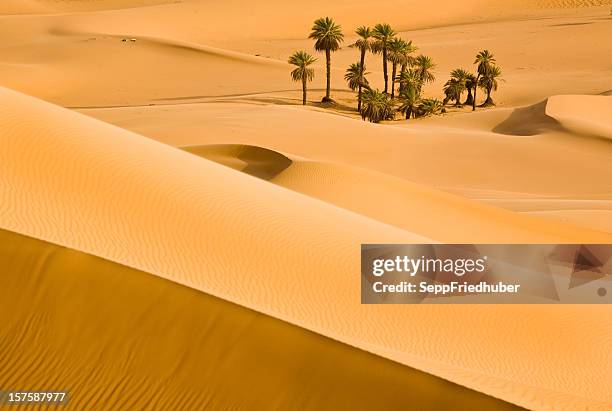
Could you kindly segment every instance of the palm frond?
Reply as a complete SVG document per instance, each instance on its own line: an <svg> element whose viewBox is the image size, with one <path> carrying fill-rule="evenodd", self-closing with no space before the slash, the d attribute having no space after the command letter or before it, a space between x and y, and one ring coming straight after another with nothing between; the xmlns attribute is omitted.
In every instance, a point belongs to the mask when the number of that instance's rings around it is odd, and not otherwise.
<svg viewBox="0 0 612 411"><path fill-rule="evenodd" d="M316 40L315 45L315 50L320 51L337 51L340 47L340 43L342 43L344 39L340 25L336 24L330 17L323 17L325 18L320 18L315 21L310 33L309 38Z"/></svg>

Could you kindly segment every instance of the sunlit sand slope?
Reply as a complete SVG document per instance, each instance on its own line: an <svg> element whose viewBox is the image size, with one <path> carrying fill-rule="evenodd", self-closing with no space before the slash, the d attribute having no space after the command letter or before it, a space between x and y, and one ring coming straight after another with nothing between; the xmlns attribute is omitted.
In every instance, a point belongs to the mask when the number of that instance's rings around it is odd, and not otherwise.
<svg viewBox="0 0 612 411"><path fill-rule="evenodd" d="M606 138L612 140L612 96L605 96L555 96L549 99L546 109L546 113L560 122L567 129L580 135L592 136Z"/></svg>
<svg viewBox="0 0 612 411"><path fill-rule="evenodd" d="M533 218L415 184L395 177L354 167L331 163L309 161L297 158L293 159L275 151L254 146L236 145L187 146L185 150L249 174L370 217L445 243L462 243L469 231L470 241L481 243L493 242L503 237L508 242L523 242L542 241L536 236L546 233L574 238L576 242L612 242L612 235L538 218Z"/></svg>
<svg viewBox="0 0 612 411"><path fill-rule="evenodd" d="M89 409L320 409L339 410L403 409L414 407L426 410L492 408L513 410L514 406L315 334L300 328L157 277L82 253L9 232L0 229L0 301L0 385L5 389L70 389L70 409L80 410Z"/></svg>
<svg viewBox="0 0 612 411"><path fill-rule="evenodd" d="M612 313L609 307L583 306L366 306L359 304L359 244L363 242L425 242L427 238L373 220L117 128L4 89L0 93L0 196L0 228L28 235L112 260L183 284L496 397L525 407L542 409L608 406L612 403L611 378L607 361L611 341ZM534 238L555 242L572 240L562 236L534 231ZM578 350L587 343L588 350Z"/></svg>

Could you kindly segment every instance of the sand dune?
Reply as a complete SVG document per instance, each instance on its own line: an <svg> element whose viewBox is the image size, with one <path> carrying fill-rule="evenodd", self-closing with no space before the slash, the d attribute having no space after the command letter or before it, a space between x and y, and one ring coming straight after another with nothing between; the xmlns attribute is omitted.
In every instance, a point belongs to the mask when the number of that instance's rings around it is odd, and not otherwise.
<svg viewBox="0 0 612 411"><path fill-rule="evenodd" d="M3 326L0 330L0 385L5 388L36 389L41 387L71 389L70 409L340 409L370 410L374 408L399 409L416 406L422 409L452 408L469 410L476 408L514 409L509 404L342 344L272 318L151 275L72 250L0 230L1 298L0 316Z"/></svg>
<svg viewBox="0 0 612 411"><path fill-rule="evenodd" d="M546 113L557 120L567 129L580 135L592 136L612 139L612 97L608 96L556 96L550 99L546 107Z"/></svg>
<svg viewBox="0 0 612 411"><path fill-rule="evenodd" d="M533 408L569 408L610 404L609 369L604 361L610 342L610 314L607 307L571 306L472 306L408 307L361 306L358 301L359 287L355 277L359 271L358 245L362 242L423 242L427 238L382 224L134 134L3 89L0 95L0 120L5 126L0 130L2 206L0 216L2 228L50 241L144 270L253 309L513 403ZM575 350L587 341L590 350ZM534 229L534 239L543 234Z"/></svg>
<svg viewBox="0 0 612 411"><path fill-rule="evenodd" d="M240 103L210 103L167 105L160 107L82 110L87 114L173 145L186 146L235 143L263 147L325 163L336 163L363 168L513 210L524 211L525 200L547 201L547 209L532 209L590 229L605 230L606 224L597 227L596 223L602 215L590 200L612 199L612 173L608 165L612 154L612 146L606 141L572 133L545 112L547 100L534 105L515 109L506 108L427 119L403 123L401 127L377 126L311 109ZM562 204L551 200L581 200L580 213L574 213L570 220L560 214ZM611 203L606 203L605 210L612 211Z"/></svg>
<svg viewBox="0 0 612 411"><path fill-rule="evenodd" d="M532 218L422 186L394 177L358 168L336 164L292 159L280 153L254 146L235 145L187 146L187 151L293 190L358 213L441 242L458 243L464 241L466 232L470 232L471 241L482 243L495 242L502 238L507 242L546 242L556 236L587 242L604 243L612 241L612 234L586 230L552 221ZM432 219L436 219L436 224L431 223Z"/></svg>
<svg viewBox="0 0 612 411"><path fill-rule="evenodd" d="M0 387L59 383L74 390L74 409L91 408L105 400L110 408L272 408L355 409L450 408L471 409L508 407L494 397L531 409L612 409L610 358L612 310L609 306L367 306L359 304L360 243L499 242L610 242L612 202L610 89L612 58L610 0L477 0L436 2L386 0L375 6L365 0L313 1L307 4L268 0L246 7L242 0L1 0L0 5L0 85L88 114L79 114L0 87L0 263L3 267L0 312L0 370ZM344 47L333 55L332 83L335 106L316 105L323 95L323 57L306 37L315 17L331 15L343 26L349 45L355 26L387 21L436 61L436 81L425 88L425 95L438 98L449 71L459 66L473 70L474 53L486 47L494 52L503 71L503 81L494 96L499 108L470 112L452 108L447 116L374 125L357 120L355 94L348 91L342 74L358 57L355 49ZM299 86L290 81L287 57L299 48L319 57L307 107L301 107ZM366 62L373 87L382 87L380 57L368 55Z"/></svg>
<svg viewBox="0 0 612 411"><path fill-rule="evenodd" d="M117 109L83 110L87 114L169 144L179 146L232 143L260 146L314 160L339 163L370 169L421 184L442 188L471 196L473 191L484 190L503 193L532 194L544 197L587 198L611 193L612 170L607 165L612 154L612 146L607 142L560 133L529 136L496 133L491 130L512 115L512 110L486 111L422 121L402 123L402 127L382 127L318 111L272 105L257 105L241 103L207 103L172 106Z"/></svg>
<svg viewBox="0 0 612 411"><path fill-rule="evenodd" d="M281 88L286 86L287 67L285 63L186 42L169 41L164 39L139 37L130 42L131 35L117 36L93 33L79 34L55 29L50 33L41 33L43 40L38 44L25 47L14 46L5 58L3 84L56 103L70 106L151 104L160 99L186 98L191 96L213 97L254 92L269 89L270 84L279 83ZM166 61L164 56L169 56L170 60ZM218 82L222 77L225 82Z"/></svg>
<svg viewBox="0 0 612 411"><path fill-rule="evenodd" d="M122 9L176 3L176 0L4 0L0 5L0 15L4 14L8 15L21 14L46 14L68 12L77 12L81 11L89 12L93 11Z"/></svg>

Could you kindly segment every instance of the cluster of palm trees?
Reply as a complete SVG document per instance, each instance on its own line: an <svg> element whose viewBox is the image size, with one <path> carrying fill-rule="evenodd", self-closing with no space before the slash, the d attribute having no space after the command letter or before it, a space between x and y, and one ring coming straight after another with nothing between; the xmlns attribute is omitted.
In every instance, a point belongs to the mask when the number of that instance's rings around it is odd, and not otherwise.
<svg viewBox="0 0 612 411"><path fill-rule="evenodd" d="M496 61L492 53L487 50L483 50L477 54L474 64L477 64L477 74L475 75L463 69L459 68L450 72L450 79L444 84L444 91L445 97L443 103L445 104L454 100L456 107L462 107L461 98L462 94L467 91L467 96L462 105L472 106L472 110L476 110L476 96L477 88L481 88L486 94L486 99L479 107L486 107L495 105L491 95L492 92L497 90L502 73L500 67L496 65Z"/></svg>
<svg viewBox="0 0 612 411"><path fill-rule="evenodd" d="M454 70L444 89L446 97L444 102L434 99L422 97L423 86L436 80L433 71L436 65L429 56L423 55L413 56L417 49L411 42L400 38L389 24L378 24L373 28L362 26L355 31L359 38L350 46L360 51L360 59L348 67L344 77L350 89L357 92L358 101L357 108L363 119L377 123L383 120L393 120L398 112L404 114L406 119L442 113L445 104L452 99L458 105L463 91L468 91L468 101L475 106L476 90L478 86L487 92L487 100L484 105L492 105L491 91L497 89L497 80L501 74L492 55L486 50L477 55L478 75L474 76L461 69ZM315 41L315 50L325 52L326 62L326 93L321 102L333 102L331 95L331 53L338 50L344 39L341 27L328 17L316 19L309 37ZM317 60L305 51L297 51L289 59L289 63L297 67L290 73L293 80L302 82L303 97L302 102L306 105L307 83L314 78L314 71L310 66ZM382 56L382 64L384 83L384 91L370 87L365 62L368 52ZM389 64L392 68L389 77Z"/></svg>

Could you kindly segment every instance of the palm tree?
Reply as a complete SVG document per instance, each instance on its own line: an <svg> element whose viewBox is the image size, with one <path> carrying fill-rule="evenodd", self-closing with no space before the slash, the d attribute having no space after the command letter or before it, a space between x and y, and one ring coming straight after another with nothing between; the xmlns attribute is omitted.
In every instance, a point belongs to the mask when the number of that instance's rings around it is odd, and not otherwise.
<svg viewBox="0 0 612 411"><path fill-rule="evenodd" d="M350 89L354 91L358 89L358 111L361 111L362 95L362 88L369 89L369 82L365 76L370 73L365 72L365 67L360 64L362 63L358 62L350 65L346 72L344 77L347 82Z"/></svg>
<svg viewBox="0 0 612 411"><path fill-rule="evenodd" d="M437 99L422 99L417 109L417 113L419 117L422 117L432 115L440 114L444 108L442 102Z"/></svg>
<svg viewBox="0 0 612 411"><path fill-rule="evenodd" d="M460 88L459 97L460 98L462 94L467 88L467 83L468 79L471 74L463 68L458 68L451 71L450 75L453 80L460 84ZM456 100L456 106L460 106L461 104L459 100Z"/></svg>
<svg viewBox="0 0 612 411"><path fill-rule="evenodd" d="M361 26L356 29L355 33L359 36L359 39L348 47L354 47L360 49L360 63L361 67L365 69L365 57L367 51L371 51L372 46L372 42L371 38L373 34L372 30L368 27L364 26ZM363 86L359 85L358 90L358 111L362 110L361 109L361 95L362 87Z"/></svg>
<svg viewBox="0 0 612 411"><path fill-rule="evenodd" d="M389 24L382 24L378 23L375 27L373 31L373 36L376 40L372 47L372 51L376 53L382 53L383 61L384 89L384 93L388 93L388 79L387 62L388 58L387 54L388 46L389 41L396 35L394 31Z"/></svg>
<svg viewBox="0 0 612 411"><path fill-rule="evenodd" d="M450 100L455 100L455 107L460 107L460 101L462 92L465 91L465 83L455 78L452 78L445 83L444 88L445 98L442 105L446 105Z"/></svg>
<svg viewBox="0 0 612 411"><path fill-rule="evenodd" d="M491 92L498 90L498 81L502 74L501 70L498 66L494 65L490 67L490 68L487 74L480 78L478 86L484 90L487 94L486 100L480 107L494 106L495 104L491 97Z"/></svg>
<svg viewBox="0 0 612 411"><path fill-rule="evenodd" d="M476 78L477 77L472 74L470 72L466 78L466 82L465 83L468 94L466 99L464 103L463 104L468 106L473 104L474 98L474 97L471 91L477 87L477 82Z"/></svg>
<svg viewBox="0 0 612 411"><path fill-rule="evenodd" d="M408 41L406 45L406 49L404 50L405 56L403 60L401 65L400 74L407 70L408 66L415 64L415 59L410 55L417 50L417 47L412 44L412 41ZM403 90L404 84L400 82L399 91L400 95Z"/></svg>
<svg viewBox="0 0 612 411"><path fill-rule="evenodd" d="M402 93L400 93L399 99L400 105L398 111L399 111L405 114L405 118L409 119L416 114L416 110L420 103L420 96L417 89L414 85L404 85Z"/></svg>
<svg viewBox="0 0 612 411"><path fill-rule="evenodd" d="M420 55L416 57L414 64L414 69L420 81L419 92L421 91L422 86L428 83L435 81L435 77L433 73L433 70L436 66L432 59L428 56Z"/></svg>
<svg viewBox="0 0 612 411"><path fill-rule="evenodd" d="M301 81L303 93L302 104L306 106L307 88L307 82L312 81L314 77L314 69L308 67L317 60L304 51L297 51L288 59L288 63L298 67L291 72L291 77L293 81Z"/></svg>
<svg viewBox="0 0 612 411"><path fill-rule="evenodd" d="M397 67L400 64L404 69L411 60L409 54L413 52L415 48L412 45L412 43L399 38L392 38L388 44L388 59L392 64L392 69L391 98L395 98L395 89L394 85L396 81Z"/></svg>
<svg viewBox="0 0 612 411"><path fill-rule="evenodd" d="M363 120L367 120L373 123L378 123L383 120L392 120L395 114L394 103L386 93L371 89L368 89L363 92L363 104L361 114Z"/></svg>
<svg viewBox="0 0 612 411"><path fill-rule="evenodd" d="M477 73L476 82L477 86L480 82L480 77L486 76L490 71L496 60L495 59L492 53L487 50L483 50L477 54L474 64L478 64L477 69ZM474 87L474 98L472 104L473 112L476 108L476 93L477 87Z"/></svg>
<svg viewBox="0 0 612 411"><path fill-rule="evenodd" d="M327 102L333 101L330 96L331 80L331 52L336 51L340 48L340 44L343 40L343 35L341 30L341 26L336 24L329 16L324 18L320 18L315 21L309 38L316 40L315 46L315 50L320 51L325 51L326 55L326 73L327 77L326 90L326 94L322 101Z"/></svg>
<svg viewBox="0 0 612 411"><path fill-rule="evenodd" d="M406 88L413 88L420 94L422 84L419 75L415 69L408 69L402 71L398 77L398 82L399 80L401 86L402 92L406 90Z"/></svg>

